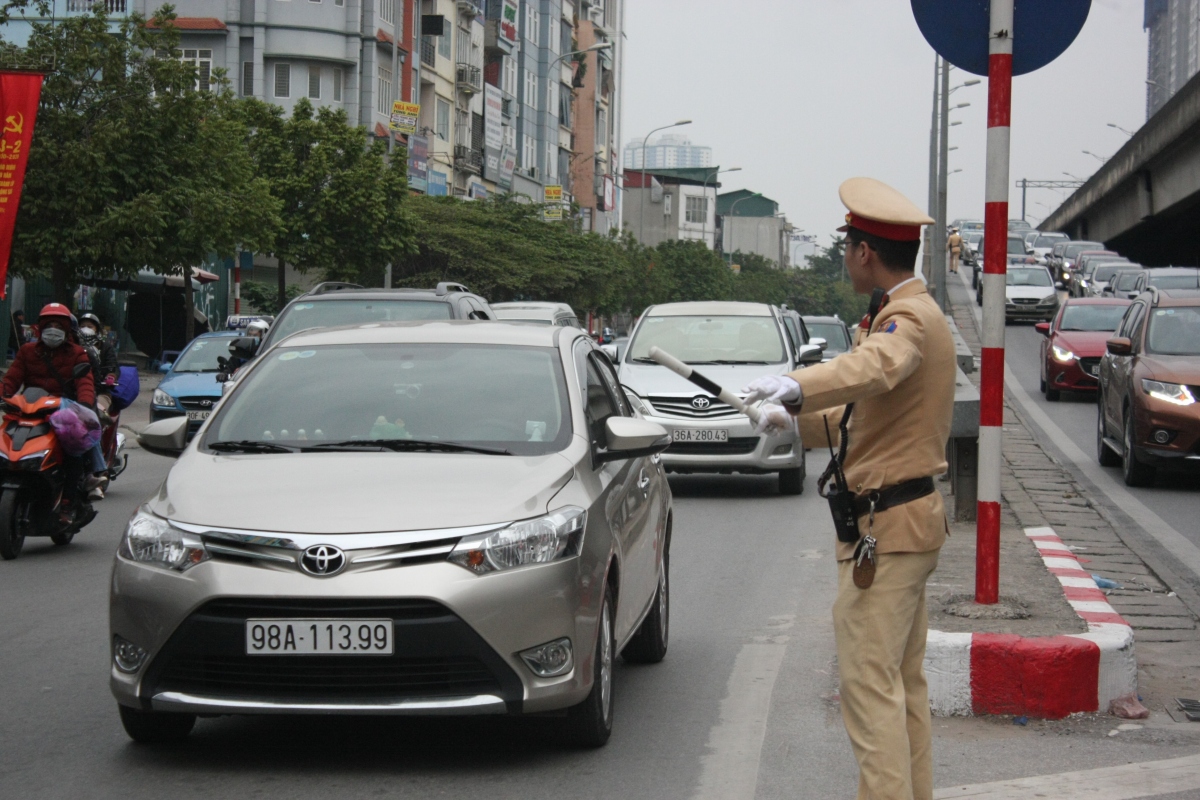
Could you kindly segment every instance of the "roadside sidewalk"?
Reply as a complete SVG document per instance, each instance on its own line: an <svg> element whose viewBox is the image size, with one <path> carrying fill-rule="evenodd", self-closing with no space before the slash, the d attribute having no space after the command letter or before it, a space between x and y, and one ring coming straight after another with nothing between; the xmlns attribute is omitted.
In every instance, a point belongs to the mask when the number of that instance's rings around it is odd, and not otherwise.
<svg viewBox="0 0 1200 800"><path fill-rule="evenodd" d="M1134 630L1138 667L1138 690L1147 709L1160 716L1175 696L1200 697L1200 632L1189 609L1128 545L1068 472L1038 442L1020 413L1006 401L1003 446L1002 493L1005 517L1011 516L1020 528L1051 527L1085 572L1116 582L1120 588L1104 588L1105 599ZM967 301L953 303L953 316L962 336L977 358L981 348L974 316ZM951 292L951 300L964 300L966 292ZM1006 583L1002 571L1001 593L1016 587ZM977 384L980 375L976 371L969 376ZM1025 586L1017 583L1023 595ZM970 550L974 550L973 531Z"/></svg>

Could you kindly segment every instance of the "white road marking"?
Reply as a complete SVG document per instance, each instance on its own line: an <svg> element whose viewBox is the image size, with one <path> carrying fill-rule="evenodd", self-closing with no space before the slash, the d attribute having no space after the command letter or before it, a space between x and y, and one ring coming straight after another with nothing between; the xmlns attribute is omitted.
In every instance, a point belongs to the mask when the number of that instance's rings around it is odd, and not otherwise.
<svg viewBox="0 0 1200 800"><path fill-rule="evenodd" d="M719 721L710 731L708 743L709 753L704 757L700 784L694 796L695 800L753 800L756 791L762 747L766 732L774 684L779 673L786 649L784 643L751 643L743 646L737 657L727 685L727 693L721 704ZM777 623L778 627L785 628L791 625Z"/></svg>
<svg viewBox="0 0 1200 800"><path fill-rule="evenodd" d="M1200 549L1144 504L1100 467L1094 456L1087 454L1066 435L1034 401L1022 386L1006 362L1005 371L1005 388L1026 414L1068 459L1111 501L1196 575L1200 575ZM978 325L982 326L980 310L972 305L971 309ZM965 285L970 290L968 279L962 278Z"/></svg>
<svg viewBox="0 0 1200 800"><path fill-rule="evenodd" d="M934 800L1025 800L1036 797L1054 798L1058 800L1133 800L1200 789L1200 754L1176 759L1130 764L1121 766L940 789L934 792Z"/></svg>

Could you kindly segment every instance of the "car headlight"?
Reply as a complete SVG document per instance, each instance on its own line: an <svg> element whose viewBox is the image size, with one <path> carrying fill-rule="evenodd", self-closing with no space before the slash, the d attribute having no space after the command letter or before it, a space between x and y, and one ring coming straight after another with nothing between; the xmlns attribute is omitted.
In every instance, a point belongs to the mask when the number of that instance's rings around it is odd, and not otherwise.
<svg viewBox="0 0 1200 800"><path fill-rule="evenodd" d="M626 396L633 408L645 417L654 414L653 410L648 403L634 392L626 387L622 387L625 391Z"/></svg>
<svg viewBox="0 0 1200 800"><path fill-rule="evenodd" d="M494 532L462 539L448 557L450 561L478 574L484 574L532 564L546 563L574 556L580 552L586 521L586 510L576 507L567 507L538 518L517 522Z"/></svg>
<svg viewBox="0 0 1200 800"><path fill-rule="evenodd" d="M1085 279L1081 278L1079 281L1080 286L1086 288L1088 285L1088 281Z"/></svg>
<svg viewBox="0 0 1200 800"><path fill-rule="evenodd" d="M1071 351L1063 348L1057 345L1053 345L1052 348L1053 357L1058 361L1062 363L1069 363L1076 358L1075 354Z"/></svg>
<svg viewBox="0 0 1200 800"><path fill-rule="evenodd" d="M155 389L152 398L152 404L156 406L171 407L176 407L176 400L170 395L161 389Z"/></svg>
<svg viewBox="0 0 1200 800"><path fill-rule="evenodd" d="M1143 390L1152 397L1178 405L1184 406L1193 404L1197 401L1192 394L1190 388L1186 385L1142 379Z"/></svg>
<svg viewBox="0 0 1200 800"><path fill-rule="evenodd" d="M1057 294L1052 294L1045 297L1040 301L1039 301L1038 305L1053 305L1057 304Z"/></svg>
<svg viewBox="0 0 1200 800"><path fill-rule="evenodd" d="M166 520L151 513L143 507L130 519L119 549L119 555L129 560L182 572L208 559L209 555L199 537L175 528Z"/></svg>

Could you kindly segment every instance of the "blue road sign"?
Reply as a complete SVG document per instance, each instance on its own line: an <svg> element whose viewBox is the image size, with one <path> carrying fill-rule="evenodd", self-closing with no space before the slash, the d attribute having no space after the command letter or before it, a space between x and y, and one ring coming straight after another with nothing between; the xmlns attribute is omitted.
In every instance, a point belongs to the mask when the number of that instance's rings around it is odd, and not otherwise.
<svg viewBox="0 0 1200 800"><path fill-rule="evenodd" d="M919 29L936 52L957 67L974 74L984 76L988 75L989 0L910 0ZM1092 0L1015 0L1013 31L1013 75L1020 75L1037 70L1054 60L1073 42L1086 21Z"/></svg>

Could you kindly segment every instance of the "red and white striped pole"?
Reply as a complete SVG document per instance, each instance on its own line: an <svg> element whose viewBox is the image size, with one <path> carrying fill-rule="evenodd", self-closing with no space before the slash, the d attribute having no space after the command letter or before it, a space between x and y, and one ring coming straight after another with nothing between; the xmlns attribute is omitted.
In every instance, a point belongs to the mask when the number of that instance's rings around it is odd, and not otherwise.
<svg viewBox="0 0 1200 800"><path fill-rule="evenodd" d="M1008 201L1014 0L990 0L988 107L985 194L985 256L982 283L983 315L978 475L976 603L991 604L998 602L1001 481L1001 443L1004 398L1005 290L1007 259Z"/></svg>

